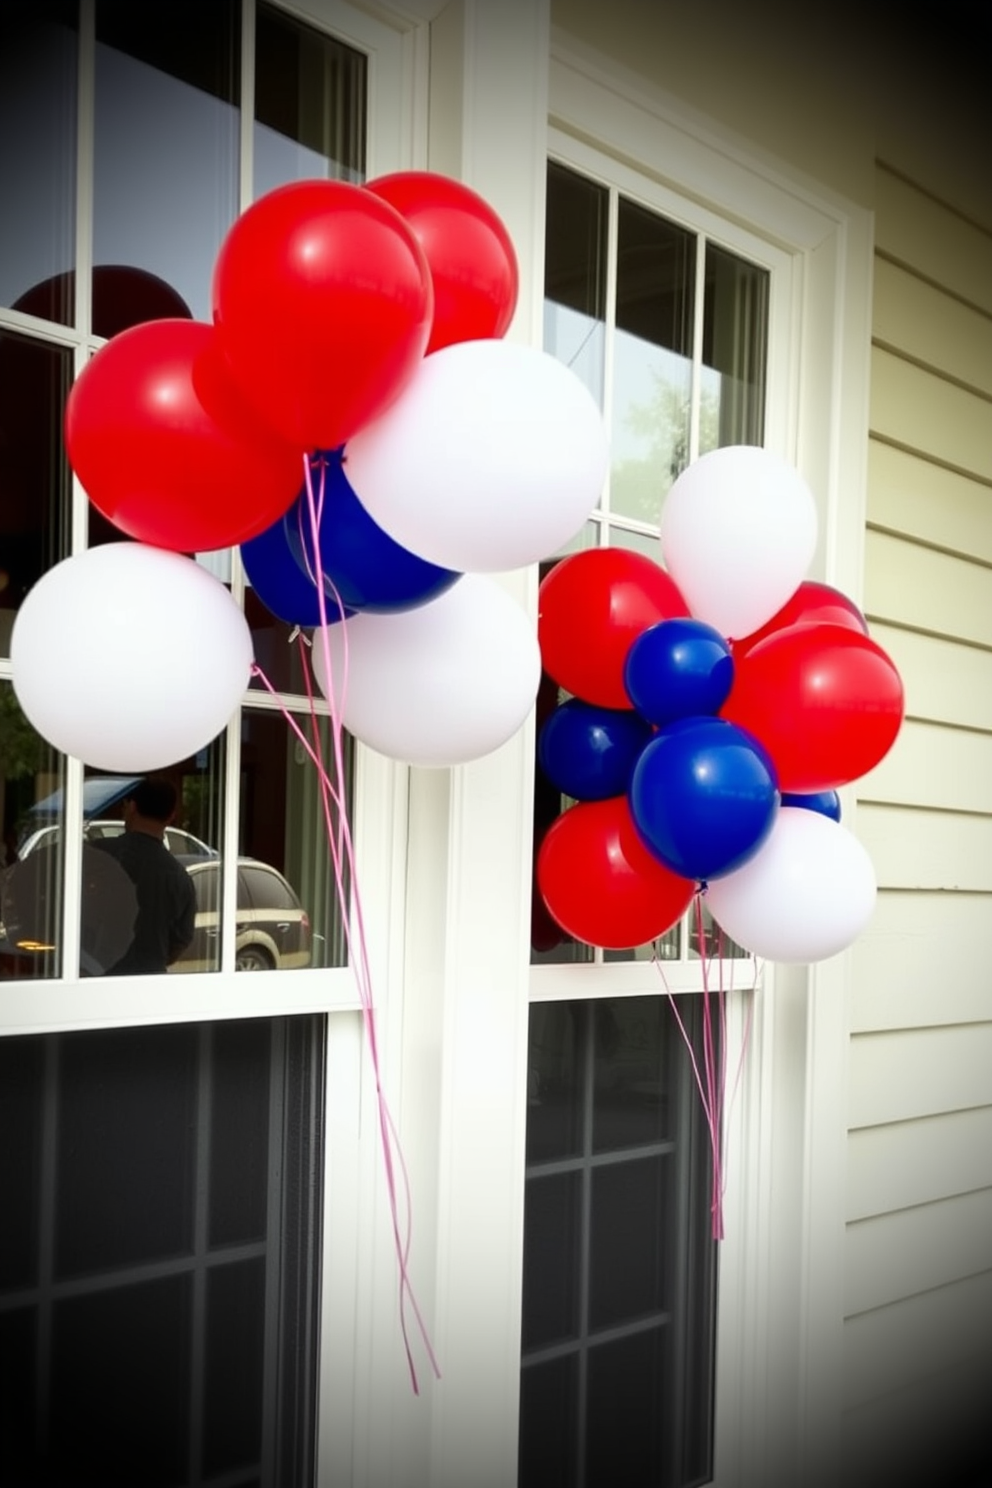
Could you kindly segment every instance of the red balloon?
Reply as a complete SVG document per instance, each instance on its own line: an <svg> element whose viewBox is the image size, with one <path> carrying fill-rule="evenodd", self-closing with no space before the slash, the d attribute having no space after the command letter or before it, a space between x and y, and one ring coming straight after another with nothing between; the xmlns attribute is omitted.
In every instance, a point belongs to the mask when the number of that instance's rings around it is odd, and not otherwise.
<svg viewBox="0 0 992 1488"><path fill-rule="evenodd" d="M188 320L168 319L143 323L116 335L95 354L71 388L64 418L69 461L93 504L122 532L149 544L185 553L238 545L265 530L289 508L298 493L303 473L301 452L263 429L230 380L212 326Z"/></svg>
<svg viewBox="0 0 992 1488"><path fill-rule="evenodd" d="M537 863L538 882L544 902L555 921L575 939L608 949L624 949L644 944L665 933L683 916L697 886L664 867L640 841L624 796L601 801L581 803L568 809L552 826L542 844Z"/></svg>
<svg viewBox="0 0 992 1488"><path fill-rule="evenodd" d="M516 304L519 284L518 265L511 238L500 218L482 197L456 180L432 172L408 171L382 177L367 183L367 189L392 205L409 224L424 250L431 272L435 298L433 327L426 353L466 340L500 338L508 329Z"/></svg>
<svg viewBox="0 0 992 1488"><path fill-rule="evenodd" d="M397 397L423 358L432 324L433 292L428 262L410 227L388 203L359 186L329 181L304 181L277 188L248 208L229 230L216 261L213 280L213 314L232 373L246 397L271 427L302 449L337 448Z"/></svg>
<svg viewBox="0 0 992 1488"><path fill-rule="evenodd" d="M629 646L642 632L662 620L688 615L688 608L673 580L664 569L644 555L620 548L597 548L574 554L556 565L542 582L539 594L539 637L544 667L565 690L591 703L610 708L629 709L632 705L622 681Z"/></svg>
<svg viewBox="0 0 992 1488"><path fill-rule="evenodd" d="M836 788L864 775L886 755L898 733L904 712L904 688L894 663L877 643L857 629L830 623L797 625L767 637L735 662L735 682L720 715L751 732L766 748L774 761L782 792L808 794Z"/></svg>
<svg viewBox="0 0 992 1488"><path fill-rule="evenodd" d="M782 608L762 627L750 635L731 642L734 657L739 657L772 634L799 624L829 623L844 626L868 634L868 627L865 618L854 602L834 587L817 581L803 581Z"/></svg>

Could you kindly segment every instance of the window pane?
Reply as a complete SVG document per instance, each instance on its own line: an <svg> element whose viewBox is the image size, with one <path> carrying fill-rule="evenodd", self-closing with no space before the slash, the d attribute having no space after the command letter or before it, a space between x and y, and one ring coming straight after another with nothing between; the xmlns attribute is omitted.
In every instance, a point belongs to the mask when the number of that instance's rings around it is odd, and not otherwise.
<svg viewBox="0 0 992 1488"><path fill-rule="evenodd" d="M71 481L61 436L65 402L72 377L71 352L7 331L0 331L0 655L9 656L11 631L16 612L31 586L69 552Z"/></svg>
<svg viewBox="0 0 992 1488"><path fill-rule="evenodd" d="M550 161L547 176L547 219L545 263L544 349L571 368L602 407L604 368L608 190Z"/></svg>
<svg viewBox="0 0 992 1488"><path fill-rule="evenodd" d="M185 0L170 6L168 24L149 25L145 9L126 0L98 0L96 11L96 51L93 240L96 285L103 269L125 267L94 301L94 332L108 337L128 324L157 316L188 314L206 322L211 319L210 280L217 251L238 210L240 21L236 0L216 0L208 6ZM147 295L134 293L135 269ZM151 308L151 300L173 308Z"/></svg>
<svg viewBox="0 0 992 1488"><path fill-rule="evenodd" d="M366 143L366 59L360 53L261 3L256 15L256 59L253 193L256 198L278 185L295 180L324 178L360 182L364 179Z"/></svg>
<svg viewBox="0 0 992 1488"><path fill-rule="evenodd" d="M534 1003L530 1010L528 1079L527 1162L531 1164L575 1155L580 1149L583 1138L581 1120L582 1113L580 1072L575 1065L582 1049L581 1031L576 1024L575 1006L569 1003Z"/></svg>
<svg viewBox="0 0 992 1488"><path fill-rule="evenodd" d="M246 1487L303 1488L313 1480L318 1279L324 1019L310 1017L10 1038L0 1050L0 1175L7 1180L0 1260L0 1475L5 1483L140 1485L201 1483L211 1472ZM231 1203L232 1190L247 1173L250 1204Z"/></svg>
<svg viewBox="0 0 992 1488"><path fill-rule="evenodd" d="M94 1039L66 1038L60 1050L57 1160L60 1180L55 1240L55 1275L60 1278L187 1253L193 1248L194 1188L198 1037L194 1026L158 1028L154 1041L131 1030L110 1031Z"/></svg>
<svg viewBox="0 0 992 1488"><path fill-rule="evenodd" d="M0 980L59 976L58 952L62 923L62 795L64 760L28 723L19 706L11 683L0 682L0 789L2 793L3 840L0 873Z"/></svg>
<svg viewBox="0 0 992 1488"><path fill-rule="evenodd" d="M237 954L239 970L345 965L346 957L332 855L327 837L318 772L303 745L280 714L246 709L242 724L242 780ZM316 726L324 768L334 776L329 720L321 718ZM302 713L297 720L306 737L312 737L315 721ZM346 790L351 797L351 746L346 755Z"/></svg>
<svg viewBox="0 0 992 1488"><path fill-rule="evenodd" d="M689 458L690 407L694 281L696 244L694 236L641 207L623 199L619 202L615 356L612 429L611 511L657 525L663 498Z"/></svg>
<svg viewBox="0 0 992 1488"><path fill-rule="evenodd" d="M544 1106L528 1100L528 1166L526 1170L520 1449L520 1484L541 1482L542 1469L562 1454L582 1454L566 1482L613 1484L621 1462L625 1481L681 1488L708 1480L711 1462L716 1250L709 1225L710 1163L705 1121L688 1058L665 996L531 1005L529 1070L556 1069L558 1107L569 1112L570 1138L536 1153ZM679 1011L697 1047L701 1038L702 998L680 997Z"/></svg>
<svg viewBox="0 0 992 1488"><path fill-rule="evenodd" d="M74 314L76 119L77 109L77 6L74 0L6 0L0 8L0 190L5 228L0 237L0 304L64 324L72 324Z"/></svg>
<svg viewBox="0 0 992 1488"><path fill-rule="evenodd" d="M194 757L149 776L108 776L87 770L83 798L83 891L80 964L82 975L123 975L211 971L219 968L221 922L218 877L221 871L222 800L225 742L223 734Z"/></svg>
<svg viewBox="0 0 992 1488"><path fill-rule="evenodd" d="M764 409L769 273L710 243L706 249L704 302L703 365L700 399L700 453L732 444L762 444L764 433Z"/></svg>

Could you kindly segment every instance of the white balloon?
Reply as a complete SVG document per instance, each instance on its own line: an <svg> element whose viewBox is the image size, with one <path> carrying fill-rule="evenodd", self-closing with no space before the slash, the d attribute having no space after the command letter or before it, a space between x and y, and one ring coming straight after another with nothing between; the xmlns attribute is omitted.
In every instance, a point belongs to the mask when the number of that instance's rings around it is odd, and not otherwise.
<svg viewBox="0 0 992 1488"><path fill-rule="evenodd" d="M817 542L817 516L814 496L799 472L770 452L751 446L730 446L707 453L694 462L676 479L662 507L660 532L663 560L695 617L711 625L728 638L739 639L753 632L776 614L806 576Z"/></svg>
<svg viewBox="0 0 992 1488"><path fill-rule="evenodd" d="M608 445L600 410L576 374L545 352L499 340L452 344L427 357L398 399L377 419L365 426L345 447L345 474L369 515L396 541L422 558L457 571L494 572L521 567L554 553L579 531L598 501L608 465Z"/></svg>
<svg viewBox="0 0 992 1488"><path fill-rule="evenodd" d="M830 957L852 944L870 920L876 899L876 881L872 862L865 848L846 828L820 813L803 808L783 807L779 811L771 833L756 855L738 870L709 884L705 898L712 914L726 934L760 958L784 963L813 963Z"/></svg>
<svg viewBox="0 0 992 1488"><path fill-rule="evenodd" d="M362 613L313 636L313 668L321 690L330 697L323 638L326 634L335 698L346 729L386 756L415 765L441 767L469 761L493 751L519 729L535 700L541 672L540 652L533 626L526 614L493 579L467 573L449 590L425 606L397 614Z"/></svg>
<svg viewBox="0 0 992 1488"><path fill-rule="evenodd" d="M253 653L249 626L225 587L195 562L179 554L133 542L104 544L54 566L28 592L15 620L11 642L12 683L22 709L36 730L54 747L102 770L135 773L158 769L189 757L212 740L227 724L249 682Z"/></svg>

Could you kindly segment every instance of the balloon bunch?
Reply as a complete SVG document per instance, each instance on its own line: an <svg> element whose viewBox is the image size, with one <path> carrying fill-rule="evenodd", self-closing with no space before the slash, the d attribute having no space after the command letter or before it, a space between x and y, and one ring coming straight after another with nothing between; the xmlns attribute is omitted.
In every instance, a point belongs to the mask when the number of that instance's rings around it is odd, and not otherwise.
<svg viewBox="0 0 992 1488"><path fill-rule="evenodd" d="M404 172L362 185L307 180L278 188L245 210L224 239L213 272L213 324L163 318L114 335L92 358L69 392L65 424L68 460L94 506L131 541L98 548L59 563L28 593L11 641L14 684L26 715L52 744L103 769L145 771L195 753L225 725L248 682L252 661L251 633L229 594L188 555L238 545L249 582L276 618L301 627L339 621L329 654L350 656L349 695L315 665L325 692L333 688L346 728L385 753L413 763L448 765L492 751L516 730L533 704L540 673L538 645L525 615L487 573L529 564L570 539L597 502L608 459L600 412L579 379L548 354L502 341L516 307L519 269L506 227L482 197L454 180L426 172Z"/></svg>
<svg viewBox="0 0 992 1488"><path fill-rule="evenodd" d="M840 822L839 788L869 771L891 748L903 719L903 687L893 662L869 635L861 611L839 590L804 578L817 541L814 497L797 472L760 448L723 448L697 460L674 483L661 514L661 549L666 568L635 552L605 548L575 554L552 569L541 585L539 632L544 668L569 696L546 720L539 737L539 764L557 789L578 802L554 821L540 847L536 870L543 902L558 925L577 939L610 949L644 944L671 929L700 889L717 924L735 941L762 958L796 963L823 960L853 942L875 905L875 875L865 850Z"/></svg>

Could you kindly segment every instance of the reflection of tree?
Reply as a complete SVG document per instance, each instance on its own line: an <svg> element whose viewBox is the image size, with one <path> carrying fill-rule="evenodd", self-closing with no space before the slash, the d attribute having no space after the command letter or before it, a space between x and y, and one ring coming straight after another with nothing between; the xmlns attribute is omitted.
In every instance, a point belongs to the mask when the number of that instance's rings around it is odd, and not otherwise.
<svg viewBox="0 0 992 1488"><path fill-rule="evenodd" d="M32 727L21 711L12 687L0 687L0 778L10 780L33 776L45 768L48 751L48 746Z"/></svg>
<svg viewBox="0 0 992 1488"><path fill-rule="evenodd" d="M624 416L625 427L648 446L641 457L621 460L614 465L611 477L611 507L613 511L655 525L659 522L662 501L674 480L689 463L689 395L684 387L671 381L662 370L654 369L651 373L655 391L649 402L631 405ZM700 400L700 451L716 448L719 443L719 398L717 392L702 388Z"/></svg>

